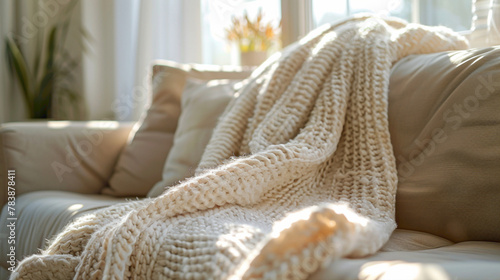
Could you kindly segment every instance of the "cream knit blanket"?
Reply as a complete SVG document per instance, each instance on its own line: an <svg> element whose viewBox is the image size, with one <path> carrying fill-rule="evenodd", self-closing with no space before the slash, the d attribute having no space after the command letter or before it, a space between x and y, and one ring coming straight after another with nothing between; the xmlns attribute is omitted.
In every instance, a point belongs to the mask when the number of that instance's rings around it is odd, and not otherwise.
<svg viewBox="0 0 500 280"><path fill-rule="evenodd" d="M20 263L11 279L296 279L304 279L318 268L327 258L360 257L375 253L388 239L395 227L395 200L397 177L394 158L388 128L388 83L392 64L407 55L466 48L465 39L444 28L434 28L374 17L351 18L339 24L316 30L281 55L276 55L256 70L237 98L231 102L215 131L198 168L198 175L164 192L160 197L117 205L86 216L69 225L42 254L29 257Z"/></svg>

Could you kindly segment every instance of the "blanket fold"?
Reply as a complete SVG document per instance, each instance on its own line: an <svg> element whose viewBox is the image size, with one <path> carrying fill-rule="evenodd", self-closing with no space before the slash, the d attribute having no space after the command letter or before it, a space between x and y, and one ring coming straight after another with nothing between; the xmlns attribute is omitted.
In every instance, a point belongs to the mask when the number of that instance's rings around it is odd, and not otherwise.
<svg viewBox="0 0 500 280"><path fill-rule="evenodd" d="M255 71L222 116L207 147L195 176L167 190L159 197L112 206L81 218L67 227L41 255L35 255L23 260L12 275L12 279L51 279L55 277L86 279L305 279L328 258L360 257L375 253L387 241L395 227L395 200L397 177L387 118L389 76L392 64L407 55L466 48L467 44L464 38L443 27L427 27L398 20L364 16L352 18L314 31L296 44L271 58Z"/></svg>

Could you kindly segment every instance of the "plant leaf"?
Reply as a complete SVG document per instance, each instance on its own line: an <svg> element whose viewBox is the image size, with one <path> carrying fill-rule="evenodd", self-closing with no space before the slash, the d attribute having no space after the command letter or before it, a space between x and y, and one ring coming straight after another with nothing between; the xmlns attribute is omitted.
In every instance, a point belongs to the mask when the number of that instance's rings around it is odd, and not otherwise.
<svg viewBox="0 0 500 280"><path fill-rule="evenodd" d="M33 113L33 97L31 93L31 87L29 74L27 64L25 59L21 51L12 38L8 37L6 39L6 49L9 60L15 71L18 81L21 86L23 92L26 105L31 117Z"/></svg>
<svg viewBox="0 0 500 280"><path fill-rule="evenodd" d="M40 85L38 91L38 96L42 98L48 97L48 96L52 95L54 87L55 81L55 73L54 71L50 71L45 74L40 83Z"/></svg>
<svg viewBox="0 0 500 280"><path fill-rule="evenodd" d="M61 52L64 47L66 43L67 36L69 28L70 22L71 17L68 17L68 18L60 23L59 22L60 28L60 38L59 47L58 51Z"/></svg>
<svg viewBox="0 0 500 280"><path fill-rule="evenodd" d="M49 37L47 51L47 60L46 64L45 71L51 71L53 67L54 64L55 52L57 44L57 35L58 27L56 24L51 30L49 34Z"/></svg>
<svg viewBox="0 0 500 280"><path fill-rule="evenodd" d="M51 109L53 98L54 89L55 81L55 75L54 71L48 71L43 77L40 83L37 93L38 93L35 97L35 108L34 112L36 117L41 118L46 118L51 117Z"/></svg>
<svg viewBox="0 0 500 280"><path fill-rule="evenodd" d="M45 99L51 100L52 92L54 88L54 82L55 76L54 65L55 53L58 41L57 42L57 38L58 26L56 25L51 28L49 33L49 37L47 43L47 58L44 71L43 71L41 79L35 92L34 101L35 99L35 114L42 114L42 112L46 106L47 100Z"/></svg>
<svg viewBox="0 0 500 280"><path fill-rule="evenodd" d="M43 49L42 47L42 43L44 31L42 28L37 34L36 45L36 50L34 68L33 77L35 82L39 77L40 75L40 71L42 56Z"/></svg>

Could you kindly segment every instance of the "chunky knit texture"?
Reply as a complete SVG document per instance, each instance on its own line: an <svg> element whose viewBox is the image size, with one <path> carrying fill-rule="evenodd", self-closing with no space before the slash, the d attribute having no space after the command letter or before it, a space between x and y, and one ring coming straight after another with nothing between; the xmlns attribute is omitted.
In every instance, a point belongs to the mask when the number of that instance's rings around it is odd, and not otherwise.
<svg viewBox="0 0 500 280"><path fill-rule="evenodd" d="M387 109L388 83L392 64L406 55L466 48L465 39L444 28L431 28L390 19L359 17L316 30L294 46L275 56L259 67L229 106L217 126L200 164L196 176L164 192L160 197L116 205L82 218L67 227L41 255L32 256L20 263L12 279L224 279L303 279L316 270L326 258L359 257L374 253L387 241L396 226L394 218L397 175L388 128Z"/></svg>

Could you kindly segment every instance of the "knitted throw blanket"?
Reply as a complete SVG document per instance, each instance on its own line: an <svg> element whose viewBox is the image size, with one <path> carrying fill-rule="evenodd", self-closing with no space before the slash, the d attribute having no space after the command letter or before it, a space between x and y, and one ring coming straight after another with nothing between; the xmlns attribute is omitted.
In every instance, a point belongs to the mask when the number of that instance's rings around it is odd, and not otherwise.
<svg viewBox="0 0 500 280"><path fill-rule="evenodd" d="M388 83L392 64L407 55L466 48L466 40L445 28L427 27L391 19L360 17L316 30L298 43L259 67L229 106L216 128L195 176L166 191L157 198L130 202L110 207L81 218L68 226L41 255L34 255L22 261L12 275L13 279L304 279L318 268L327 258L360 257L375 253L388 239L395 227L395 200L397 177L394 158L388 128Z"/></svg>

